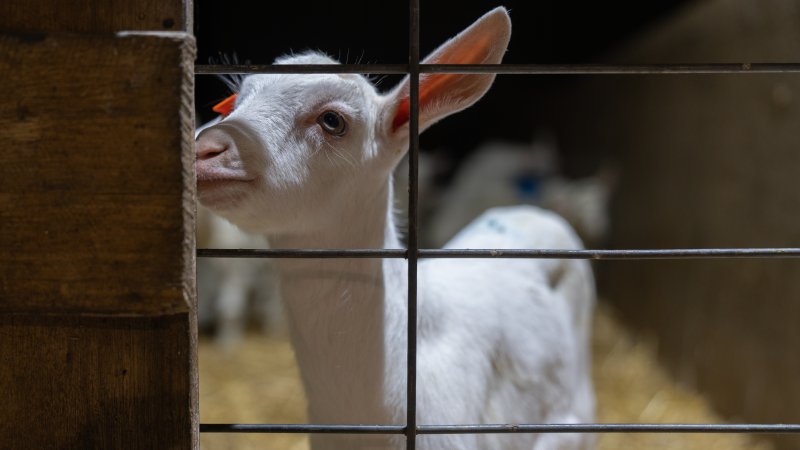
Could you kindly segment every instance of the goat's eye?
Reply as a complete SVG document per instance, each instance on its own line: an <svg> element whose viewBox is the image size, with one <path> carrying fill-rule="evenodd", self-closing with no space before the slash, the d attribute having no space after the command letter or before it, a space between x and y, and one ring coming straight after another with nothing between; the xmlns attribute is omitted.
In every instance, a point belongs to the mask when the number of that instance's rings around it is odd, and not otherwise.
<svg viewBox="0 0 800 450"><path fill-rule="evenodd" d="M317 122L322 128L323 130L332 135L337 136L341 136L345 134L347 127L343 116L335 111L325 111L318 117Z"/></svg>

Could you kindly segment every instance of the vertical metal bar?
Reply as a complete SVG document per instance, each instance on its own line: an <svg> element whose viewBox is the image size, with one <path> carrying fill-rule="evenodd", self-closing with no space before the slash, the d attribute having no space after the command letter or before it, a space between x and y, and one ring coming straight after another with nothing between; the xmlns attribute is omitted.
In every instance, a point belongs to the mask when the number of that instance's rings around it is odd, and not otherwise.
<svg viewBox="0 0 800 450"><path fill-rule="evenodd" d="M406 436L407 450L414 450L416 446L417 426L416 410L417 334L417 294L418 236L417 206L418 198L418 159L419 135L419 0L410 0L409 33L409 101L410 108L409 121L409 200L408 223L408 280L407 387L407 407Z"/></svg>

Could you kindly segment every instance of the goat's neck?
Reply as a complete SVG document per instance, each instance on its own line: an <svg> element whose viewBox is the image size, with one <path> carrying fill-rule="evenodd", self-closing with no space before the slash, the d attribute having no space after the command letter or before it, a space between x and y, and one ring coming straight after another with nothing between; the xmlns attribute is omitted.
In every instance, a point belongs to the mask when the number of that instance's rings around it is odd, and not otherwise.
<svg viewBox="0 0 800 450"><path fill-rule="evenodd" d="M310 420L331 423L391 423L398 420L398 403L402 404L405 382L402 376L405 363L405 341L389 342L389 339L405 339L407 278L405 261L401 259L279 259L276 263L281 276L281 289L297 358L308 397ZM392 217L390 180L378 191L367 194L342 206L339 224L331 226L323 232L271 238L273 248L400 248Z"/></svg>

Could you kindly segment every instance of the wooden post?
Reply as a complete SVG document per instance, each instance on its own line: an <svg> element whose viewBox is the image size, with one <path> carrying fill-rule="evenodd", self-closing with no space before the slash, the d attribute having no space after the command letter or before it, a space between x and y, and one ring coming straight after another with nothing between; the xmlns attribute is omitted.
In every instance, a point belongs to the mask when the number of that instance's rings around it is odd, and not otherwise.
<svg viewBox="0 0 800 450"><path fill-rule="evenodd" d="M63 2L37 0L0 3L0 170L0 447L19 449L64 448L198 448L198 430L194 272L193 37L182 31L113 33L121 29L184 30L189 26L188 6L182 1L104 1Z"/></svg>
<svg viewBox="0 0 800 450"><path fill-rule="evenodd" d="M192 31L192 0L4 0L0 5L0 29L7 32L28 33L62 32L79 33L109 33L126 30L149 31Z"/></svg>

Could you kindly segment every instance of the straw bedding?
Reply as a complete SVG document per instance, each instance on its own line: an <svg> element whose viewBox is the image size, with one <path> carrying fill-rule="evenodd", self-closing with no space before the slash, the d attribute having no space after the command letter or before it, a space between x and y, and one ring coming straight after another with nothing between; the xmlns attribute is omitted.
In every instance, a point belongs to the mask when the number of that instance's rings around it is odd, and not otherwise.
<svg viewBox="0 0 800 450"><path fill-rule="evenodd" d="M601 304L595 317L593 345L594 354L593 369L598 404L597 413L599 422L688 423L719 423L724 421L714 413L703 396L678 385L656 361L654 341L632 336L616 319L610 307ZM303 423L305 401L291 347L285 338L270 338L250 333L243 343L227 353L214 346L210 340L201 339L199 351L200 365L200 406L201 422L286 423ZM768 442L744 435L710 434L605 434L598 437L598 450L626 449L735 450L744 449L767 450L771 448ZM306 436L289 434L260 435L246 434L203 434L200 439L202 449L218 449L307 450L308 444Z"/></svg>

